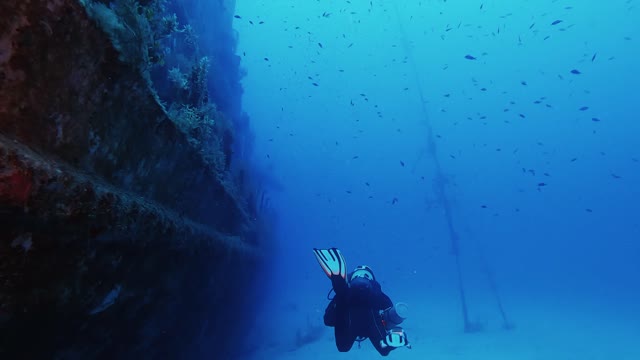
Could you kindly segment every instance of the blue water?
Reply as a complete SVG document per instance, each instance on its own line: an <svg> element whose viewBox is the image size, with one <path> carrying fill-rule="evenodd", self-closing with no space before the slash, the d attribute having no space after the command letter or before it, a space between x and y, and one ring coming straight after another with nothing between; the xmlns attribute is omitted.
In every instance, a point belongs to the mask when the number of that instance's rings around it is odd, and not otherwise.
<svg viewBox="0 0 640 360"><path fill-rule="evenodd" d="M357 359L378 357L368 343L344 356L335 349L332 330L328 328L317 342L296 346L295 333L319 325L330 285L312 255L312 247L340 247L350 267L364 263L374 268L385 292L395 301L407 301L414 315L404 325L414 342L414 350L399 349L391 355L404 358L477 359L640 359L637 341L640 337L640 215L640 122L638 116L640 69L639 3L635 0L587 1L435 1L311 1L237 1L233 27L238 31L238 53L244 70L242 107L250 117L255 139L254 160L270 184L267 191L278 216L278 241L266 321L280 331L256 330L260 351L256 357L310 359L339 356ZM459 255L470 320L484 325L482 333L464 334L456 268L447 215L459 240ZM498 296L515 330L502 330L503 319L498 310Z"/></svg>

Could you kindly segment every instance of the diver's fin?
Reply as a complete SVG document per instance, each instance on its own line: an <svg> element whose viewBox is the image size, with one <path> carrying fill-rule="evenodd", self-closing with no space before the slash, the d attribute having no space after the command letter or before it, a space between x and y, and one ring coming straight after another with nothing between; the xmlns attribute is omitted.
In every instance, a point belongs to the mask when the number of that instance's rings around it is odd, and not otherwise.
<svg viewBox="0 0 640 360"><path fill-rule="evenodd" d="M346 262L344 258L339 249L335 248L325 249L318 249L314 248L313 250L316 257L319 263L329 278L330 278L334 275L338 275L344 279L346 279Z"/></svg>

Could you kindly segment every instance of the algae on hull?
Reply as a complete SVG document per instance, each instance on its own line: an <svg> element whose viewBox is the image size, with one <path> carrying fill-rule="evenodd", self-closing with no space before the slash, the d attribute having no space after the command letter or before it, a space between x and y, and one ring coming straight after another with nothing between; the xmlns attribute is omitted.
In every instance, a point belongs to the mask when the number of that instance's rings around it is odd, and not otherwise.
<svg viewBox="0 0 640 360"><path fill-rule="evenodd" d="M83 5L73 0L40 1L7 0L0 4L0 134L0 340L0 358L120 358L139 357L206 358L215 352L220 356L233 359L241 338L227 336L244 329L252 310L246 293L255 287L261 267L259 232L267 227L245 195L256 191L243 189L230 173L220 174L169 117L139 67L124 61L108 35L85 12ZM234 267L233 277L228 275L231 263ZM226 338L222 344L211 339Z"/></svg>

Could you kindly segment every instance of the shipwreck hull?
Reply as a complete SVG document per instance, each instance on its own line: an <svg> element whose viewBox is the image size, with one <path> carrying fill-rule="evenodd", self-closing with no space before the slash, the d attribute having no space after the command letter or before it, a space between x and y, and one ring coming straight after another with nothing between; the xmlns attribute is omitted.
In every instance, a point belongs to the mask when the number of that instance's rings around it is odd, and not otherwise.
<svg viewBox="0 0 640 360"><path fill-rule="evenodd" d="M251 325L254 306L250 302L257 290L262 261L253 217L233 178L213 168L170 119L137 67L122 61L111 40L87 14L83 6L75 0L40 1L3 1L0 22L0 359L43 358L77 359L100 358L233 358L242 352L244 327Z"/></svg>

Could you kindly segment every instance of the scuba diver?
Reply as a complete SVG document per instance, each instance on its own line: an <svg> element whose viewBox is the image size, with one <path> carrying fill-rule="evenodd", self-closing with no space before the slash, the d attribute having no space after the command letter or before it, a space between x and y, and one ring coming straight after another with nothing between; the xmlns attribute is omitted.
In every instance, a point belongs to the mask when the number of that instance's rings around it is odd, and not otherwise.
<svg viewBox="0 0 640 360"><path fill-rule="evenodd" d="M328 249L314 249L315 256L332 283L332 289L335 294L325 310L324 319L325 326L334 327L336 346L340 352L348 352L357 340L359 347L361 342L368 338L377 351L383 356L387 356L393 349L400 347L411 348L405 332L399 325L406 317L407 305L403 303L393 304L389 297L382 292L380 284L376 280L372 270L366 265L357 266L351 273L347 274L346 269L346 262L340 251L336 248Z"/></svg>

